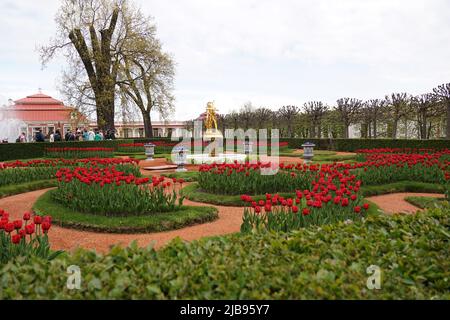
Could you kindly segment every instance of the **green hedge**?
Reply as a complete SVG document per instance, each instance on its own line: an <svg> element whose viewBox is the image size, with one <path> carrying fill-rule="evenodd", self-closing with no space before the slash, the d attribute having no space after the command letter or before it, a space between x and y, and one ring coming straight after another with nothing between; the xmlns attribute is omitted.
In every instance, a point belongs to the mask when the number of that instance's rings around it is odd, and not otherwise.
<svg viewBox="0 0 450 320"><path fill-rule="evenodd" d="M25 143L14 143L0 144L0 161L14 160L19 159L25 159L40 158L45 156L45 148L61 148L68 147L81 148L83 147L88 148L95 147L116 148L119 143L127 143L123 140L105 140L103 141L90 141L58 142L51 143L49 142L45 142L39 143L35 142Z"/></svg>
<svg viewBox="0 0 450 320"><path fill-rule="evenodd" d="M384 148L428 148L441 149L450 148L450 140L427 140L405 139L331 139L301 139L294 138L290 139L280 139L280 141L287 141L290 148L301 148L301 145L307 141L313 142L316 146L316 149L354 152L359 149Z"/></svg>
<svg viewBox="0 0 450 320"><path fill-rule="evenodd" d="M316 144L316 149L326 150L347 151L354 151L358 149L369 148L432 148L439 149L450 148L450 140L411 140L401 139L397 140L387 139L316 139L284 138L279 140L281 142L285 141L289 143L289 147L299 149L304 142L309 141ZM100 141L74 142L36 143L16 143L0 144L0 161L22 159L39 158L44 156L45 148L52 147L110 147L117 148L117 144L128 143L140 143L152 141L158 141L171 142L170 138L156 138L152 139L140 138L132 139L110 140ZM160 154L163 150L155 150ZM224 138L224 147L227 141Z"/></svg>
<svg viewBox="0 0 450 320"><path fill-rule="evenodd" d="M26 264L21 258L9 263L0 270L0 299L231 299L450 299L448 279L450 275L449 242L450 214L438 209L414 215L372 215L363 222L306 228L290 234L258 233L247 235L236 234L222 237L207 238L184 244L179 238L157 252L151 249L139 249L136 244L126 249L115 247L106 255L99 255L92 251L79 250L48 262L35 258ZM81 290L67 290L67 269L72 264L81 268ZM381 290L371 290L366 287L369 275L366 268L375 264L381 269Z"/></svg>

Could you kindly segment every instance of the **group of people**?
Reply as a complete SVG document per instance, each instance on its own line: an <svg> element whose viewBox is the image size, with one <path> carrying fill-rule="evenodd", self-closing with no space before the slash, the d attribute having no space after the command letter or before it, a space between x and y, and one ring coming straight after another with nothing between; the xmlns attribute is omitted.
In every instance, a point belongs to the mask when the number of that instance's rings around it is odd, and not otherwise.
<svg viewBox="0 0 450 320"><path fill-rule="evenodd" d="M56 132L50 131L46 137L40 128L37 132L34 137L34 142L45 142L47 138L49 142L68 141L92 141L111 140L115 139L115 130L108 130L104 133L98 129L86 128L82 129L78 128L73 131L68 129L64 136L61 133L60 129L54 130ZM25 132L22 132L17 139L16 142L20 143L23 142L27 142L27 137Z"/></svg>

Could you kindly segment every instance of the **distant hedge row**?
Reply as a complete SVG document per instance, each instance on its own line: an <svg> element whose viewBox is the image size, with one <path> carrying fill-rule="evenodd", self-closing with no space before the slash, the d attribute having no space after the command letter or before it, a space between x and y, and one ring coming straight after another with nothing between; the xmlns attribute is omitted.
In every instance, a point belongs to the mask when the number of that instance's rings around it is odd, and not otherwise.
<svg viewBox="0 0 450 320"><path fill-rule="evenodd" d="M343 151L353 152L359 149L384 148L431 148L440 150L441 149L450 148L450 140L427 140L405 139L305 139L293 138L291 139L280 139L280 141L287 141L290 148L301 148L302 144L308 141L316 144L316 149L326 150Z"/></svg>
<svg viewBox="0 0 450 320"><path fill-rule="evenodd" d="M290 148L301 148L302 144L308 141L316 144L316 149L324 150L347 151L351 152L359 149L370 148L428 148L441 149L450 148L450 140L425 140L399 139L395 140L391 139L314 139L292 138L282 138L279 142L288 142ZM170 138L156 138L152 139L144 138L136 138L134 139L106 140L102 141L75 142L35 143L16 143L0 144L0 161L20 159L26 159L43 157L45 149L49 147L106 147L117 148L118 145L124 143L143 143L151 141L158 141L171 142ZM226 142L224 139L224 146Z"/></svg>
<svg viewBox="0 0 450 320"><path fill-rule="evenodd" d="M34 142L26 143L12 143L0 144L0 161L4 161L20 159L27 159L44 157L46 147L47 148L55 147L62 148L66 147L85 148L98 147L113 148L117 149L117 145L125 143L133 143L150 141L150 139L119 139L117 140L89 141L53 142L54 143L46 142L38 143ZM166 139L151 139L153 140L166 141Z"/></svg>

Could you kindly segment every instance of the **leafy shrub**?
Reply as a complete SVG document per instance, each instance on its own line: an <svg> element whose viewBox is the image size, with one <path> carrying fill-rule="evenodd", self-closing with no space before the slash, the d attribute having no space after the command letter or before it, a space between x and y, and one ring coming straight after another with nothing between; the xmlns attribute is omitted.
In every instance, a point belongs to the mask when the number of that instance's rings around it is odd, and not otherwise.
<svg viewBox="0 0 450 320"><path fill-rule="evenodd" d="M207 238L189 243L176 240L161 250L141 249L135 244L125 249L116 246L106 256L90 251L81 250L58 258L48 263L39 259L33 259L31 263L14 262L1 268L0 299L242 299L450 299L448 280L450 267L448 233L450 226L449 211L432 210L414 215L373 215L360 222L304 228L294 233L257 233L246 235L237 234L223 237ZM82 273L81 290L70 290L66 288L67 268L71 265L79 265ZM366 270L372 264L381 268L381 290L369 290L366 286L368 275Z"/></svg>

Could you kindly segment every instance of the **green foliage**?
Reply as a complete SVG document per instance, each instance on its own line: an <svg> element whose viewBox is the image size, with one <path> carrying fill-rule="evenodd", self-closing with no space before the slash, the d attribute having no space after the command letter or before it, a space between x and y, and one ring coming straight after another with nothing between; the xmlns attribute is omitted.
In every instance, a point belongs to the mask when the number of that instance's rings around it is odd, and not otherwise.
<svg viewBox="0 0 450 320"><path fill-rule="evenodd" d="M57 171L59 167L53 167L26 167L25 168L19 167L15 168L11 168L0 170L0 187L8 185L19 184L39 180L46 180L54 178Z"/></svg>
<svg viewBox="0 0 450 320"><path fill-rule="evenodd" d="M293 233L259 233L244 235L238 234L222 237L206 238L188 243L176 240L158 252L151 249L139 249L136 244L126 249L115 247L106 256L90 251L80 250L48 262L35 258L29 264L19 260L4 266L0 271L0 299L232 299L446 299L450 299L448 279L450 275L449 242L450 217L448 211L434 210L414 215L370 216L361 222L304 228ZM82 273L81 290L70 290L66 288L67 268L71 265L79 265ZM381 268L381 290L369 290L366 285L369 274L365 271L372 264Z"/></svg>
<svg viewBox="0 0 450 320"><path fill-rule="evenodd" d="M190 182L197 181L199 172L197 171L187 171L185 172L180 172L168 173L164 173L161 175L171 178L181 179L180 178L184 179L185 182Z"/></svg>
<svg viewBox="0 0 450 320"><path fill-rule="evenodd" d="M302 144L308 141L312 142L316 145L316 149L354 152L359 149L386 148L432 148L440 150L446 148L450 148L450 142L447 140L428 140L406 139L309 139L291 138L293 139L284 138L279 140L288 142L290 148L300 149Z"/></svg>
<svg viewBox="0 0 450 320"><path fill-rule="evenodd" d="M381 185L363 185L361 188L362 193L365 197L398 192L419 192L440 193L444 192L444 186L439 184L426 183L415 181L403 181Z"/></svg>
<svg viewBox="0 0 450 320"><path fill-rule="evenodd" d="M311 172L304 172L300 171L293 173L281 170L274 175L263 175L259 169L243 171L232 169L227 169L222 172L216 168L206 171L200 171L197 180L201 189L215 194L236 195L248 194L255 195L276 192L291 192L297 190L309 189L314 174Z"/></svg>
<svg viewBox="0 0 450 320"><path fill-rule="evenodd" d="M406 201L422 209L441 208L449 204L442 198L428 197L414 196L410 196L405 198Z"/></svg>
<svg viewBox="0 0 450 320"><path fill-rule="evenodd" d="M0 198L9 196L22 193L28 192L36 190L48 188L57 186L57 184L56 180L37 180L39 181L35 181L17 184L4 186L0 186Z"/></svg>
<svg viewBox="0 0 450 320"><path fill-rule="evenodd" d="M87 141L57 142L49 143L51 142L36 143L38 142L22 143L16 143L0 144L0 161L14 160L19 159L27 159L44 157L46 148L58 148L71 147L78 148L83 147L90 148L95 147L116 148L118 144L127 142L122 140L106 140L102 141Z"/></svg>
<svg viewBox="0 0 450 320"><path fill-rule="evenodd" d="M200 202L224 206L236 206L238 207L246 205L246 202L242 200L240 195L219 195L203 191L197 183L192 183L182 189L182 194L188 199L192 201ZM253 195L252 198L256 200L265 200L266 196L264 194L260 195ZM293 197L295 193L287 193L283 192L278 195L288 198L289 197Z"/></svg>
<svg viewBox="0 0 450 320"><path fill-rule="evenodd" d="M203 223L212 221L218 218L217 208L205 206L198 207L188 206L183 206L174 211L148 215L120 217L109 217L81 212L66 207L52 200L52 195L58 190L50 190L40 197L34 204L33 209L36 213L43 216L51 213L53 224L65 227L97 232L118 233L142 233L166 231L185 227L191 225Z"/></svg>

